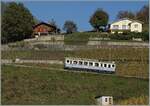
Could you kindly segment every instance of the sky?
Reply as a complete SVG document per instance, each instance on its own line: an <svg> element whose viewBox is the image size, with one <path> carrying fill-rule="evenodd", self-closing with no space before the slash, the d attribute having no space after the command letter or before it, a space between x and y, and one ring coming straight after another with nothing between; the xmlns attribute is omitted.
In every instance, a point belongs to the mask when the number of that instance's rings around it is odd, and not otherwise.
<svg viewBox="0 0 150 106"><path fill-rule="evenodd" d="M41 21L47 22L52 19L54 19L55 20L58 27L62 29L63 25L66 20L70 20L74 21L77 25L79 31L83 31L92 30L92 27L89 22L90 17L94 12L97 8L101 8L109 14L109 23L110 23L116 19L116 14L117 16L118 11L123 10L128 10L134 12L138 11L146 4L148 4L148 0L136 1L114 1L109 0L101 1L87 1L85 2L84 0L80 1L44 1L40 0L42 1L23 1L23 3L30 11L33 15L34 16Z"/></svg>

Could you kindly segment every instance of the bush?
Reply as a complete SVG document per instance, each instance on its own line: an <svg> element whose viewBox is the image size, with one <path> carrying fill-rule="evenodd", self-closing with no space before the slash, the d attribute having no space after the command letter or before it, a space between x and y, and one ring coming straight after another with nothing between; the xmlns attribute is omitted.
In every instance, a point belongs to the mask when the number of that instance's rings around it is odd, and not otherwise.
<svg viewBox="0 0 150 106"><path fill-rule="evenodd" d="M115 33L116 34L111 34L109 37L114 40L132 40L132 38L142 38L143 41L149 41L149 32L144 32L140 33L134 32L125 32L121 34Z"/></svg>
<svg viewBox="0 0 150 106"><path fill-rule="evenodd" d="M149 41L149 32L143 32L142 34L141 32L142 38L144 41Z"/></svg>
<svg viewBox="0 0 150 106"><path fill-rule="evenodd" d="M133 37L129 35L117 34L113 34L109 36L111 37L110 38L113 40L131 40L132 38Z"/></svg>

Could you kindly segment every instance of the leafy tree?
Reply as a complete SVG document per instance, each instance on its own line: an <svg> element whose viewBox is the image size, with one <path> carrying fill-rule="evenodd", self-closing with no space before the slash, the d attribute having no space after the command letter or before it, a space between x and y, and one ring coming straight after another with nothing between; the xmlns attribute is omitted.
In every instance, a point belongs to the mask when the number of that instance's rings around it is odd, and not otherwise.
<svg viewBox="0 0 150 106"><path fill-rule="evenodd" d="M135 14L130 11L119 11L117 15L117 19L127 18L134 19L135 19Z"/></svg>
<svg viewBox="0 0 150 106"><path fill-rule="evenodd" d="M144 5L140 10L141 11L138 11L136 15L137 19L145 23L145 24L149 24L149 6L148 5Z"/></svg>
<svg viewBox="0 0 150 106"><path fill-rule="evenodd" d="M107 13L106 11L105 13L105 11L101 9L97 9L91 17L89 21L90 23L94 28L95 29L98 31L100 31L104 26L105 28L108 22L109 17Z"/></svg>
<svg viewBox="0 0 150 106"><path fill-rule="evenodd" d="M56 22L54 19L50 19L52 20L48 21L49 24L54 26L57 27Z"/></svg>
<svg viewBox="0 0 150 106"><path fill-rule="evenodd" d="M66 21L63 27L63 28L66 32L67 33L72 33L77 31L77 26L73 21L67 20L69 21Z"/></svg>
<svg viewBox="0 0 150 106"><path fill-rule="evenodd" d="M149 6L148 5L144 5L137 13L136 16L137 20L139 20L143 22L143 31L146 32L144 31L149 32Z"/></svg>
<svg viewBox="0 0 150 106"><path fill-rule="evenodd" d="M41 22L42 21L38 19L34 16L33 15L34 24L37 24Z"/></svg>
<svg viewBox="0 0 150 106"><path fill-rule="evenodd" d="M32 31L32 27L34 24L34 19L32 15L28 9L24 7L25 6L21 3L10 2L8 6L6 7L4 12L2 16L2 37L5 41L10 42L12 42L24 39L25 38L29 38L31 35Z"/></svg>
<svg viewBox="0 0 150 106"><path fill-rule="evenodd" d="M3 14L6 9L7 5L8 4L2 1L1 2L1 14Z"/></svg>

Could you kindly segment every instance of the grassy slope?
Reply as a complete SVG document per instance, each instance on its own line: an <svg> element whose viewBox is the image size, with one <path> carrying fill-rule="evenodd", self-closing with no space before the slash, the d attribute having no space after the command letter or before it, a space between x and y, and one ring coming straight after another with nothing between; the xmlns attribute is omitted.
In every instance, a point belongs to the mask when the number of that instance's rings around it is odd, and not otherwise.
<svg viewBox="0 0 150 106"><path fill-rule="evenodd" d="M126 36L127 35L117 36L116 37L113 33L112 35L110 34L98 32L75 32L77 33L68 34L64 36L64 43L68 45L71 45L69 44L74 45L84 45L88 43L90 37L91 38L96 38L94 37L99 38L111 38L110 42L111 41L115 41L128 42L137 42L135 41L129 40L125 40L126 37L122 37L122 36ZM139 35L140 34L135 35L137 34L134 34L134 37L138 37ZM115 38L114 40L114 37L111 36L115 36ZM132 35L133 37L133 34L129 34ZM106 41L105 39L104 41Z"/></svg>
<svg viewBox="0 0 150 106"><path fill-rule="evenodd" d="M54 70L50 70L31 68L20 68L12 66L2 66L2 104L95 104L95 100L94 98L95 96L104 95L113 95L115 104L121 100L125 100L132 97L138 97L142 95L148 96L148 80L144 80L132 78L125 78L108 75L97 74L81 73L77 73L65 72Z"/></svg>
<svg viewBox="0 0 150 106"><path fill-rule="evenodd" d="M34 51L2 51L2 59L12 59L18 57L18 58L27 59L41 59L45 60L54 59L63 60L64 58L64 56L87 58L104 60L115 61L117 65L117 74L120 75L126 75L142 77L148 77L149 73L149 67L148 60L149 56L148 53L149 49L147 48L109 48L111 49L106 48L102 48L100 49L87 50L73 51L50 51L46 50Z"/></svg>
<svg viewBox="0 0 150 106"><path fill-rule="evenodd" d="M135 48L124 47L120 48L103 48L88 50L70 51L58 51L42 50L38 51L34 50L26 50L22 51L17 50L7 51L2 51L2 59L10 59L18 57L18 58L29 59L64 59L64 56L82 57L85 58L105 59L107 60L120 59L118 60L124 59L128 60L129 59L148 60L148 55L149 49L147 48Z"/></svg>
<svg viewBox="0 0 150 106"><path fill-rule="evenodd" d="M32 50L14 50L10 51L2 51L2 59L16 59L14 58L29 59L42 60L46 60L50 59L54 60L52 59L57 60L63 60L64 58L64 52L62 51L57 51L59 52L55 51L41 50L40 51Z"/></svg>

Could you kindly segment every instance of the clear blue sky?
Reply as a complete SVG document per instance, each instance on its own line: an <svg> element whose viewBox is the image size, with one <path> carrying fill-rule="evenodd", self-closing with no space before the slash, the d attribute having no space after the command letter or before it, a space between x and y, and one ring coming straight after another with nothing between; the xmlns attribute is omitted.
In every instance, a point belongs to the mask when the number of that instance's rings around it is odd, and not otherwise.
<svg viewBox="0 0 150 106"><path fill-rule="evenodd" d="M92 0L87 2L79 1L25 1L23 2L24 4L31 12L36 18L42 21L47 22L47 21L52 19L53 18L56 22L56 23L62 30L63 25L66 20L70 20L74 21L77 25L78 26L78 30L81 31L91 30L92 28L90 24L89 23L89 19L90 17L97 8L101 8L106 11L109 15L109 23L115 20L117 15L118 11L123 10L127 10L135 12L141 9L143 5L148 4L148 0L144 1L105 1L92 1Z"/></svg>

